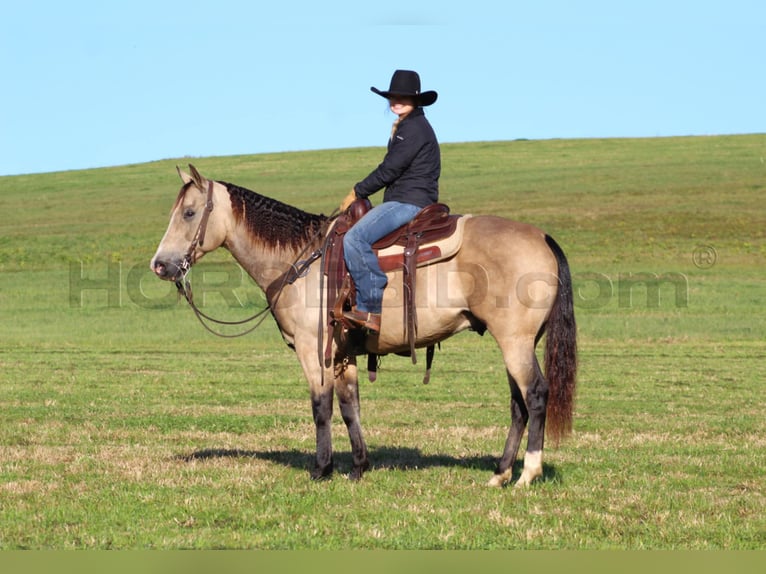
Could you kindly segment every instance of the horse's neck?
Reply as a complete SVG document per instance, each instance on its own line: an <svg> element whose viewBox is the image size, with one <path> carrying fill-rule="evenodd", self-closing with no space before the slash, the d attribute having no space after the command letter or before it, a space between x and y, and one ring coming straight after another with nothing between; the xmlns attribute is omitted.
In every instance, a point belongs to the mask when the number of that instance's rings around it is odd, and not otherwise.
<svg viewBox="0 0 766 574"><path fill-rule="evenodd" d="M227 240L226 246L235 259L262 290L266 291L273 281L291 268L291 264L298 258L299 254L290 249L273 249L257 241L252 241L245 231Z"/></svg>
<svg viewBox="0 0 766 574"><path fill-rule="evenodd" d="M289 271L299 259L305 259L311 251L312 243L318 241L326 220L323 216L315 216L288 205L231 184L225 184L229 192L232 209L230 218L231 226L227 232L225 244L234 257L253 279L267 294L275 281Z"/></svg>

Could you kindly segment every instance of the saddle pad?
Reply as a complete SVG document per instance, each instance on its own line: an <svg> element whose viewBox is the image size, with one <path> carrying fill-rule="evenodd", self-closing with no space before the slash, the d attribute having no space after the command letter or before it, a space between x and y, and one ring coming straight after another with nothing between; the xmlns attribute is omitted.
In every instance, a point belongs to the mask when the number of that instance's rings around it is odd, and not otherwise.
<svg viewBox="0 0 766 574"><path fill-rule="evenodd" d="M449 258L458 252L462 244L465 221L473 216L471 215L460 215L454 233L447 237L440 240L419 244L418 253L424 252L431 254L424 258L418 257L418 267L428 265ZM393 260L402 261L405 247L403 246L394 244L384 249L379 250L377 254L383 270L388 271L393 266L384 262Z"/></svg>

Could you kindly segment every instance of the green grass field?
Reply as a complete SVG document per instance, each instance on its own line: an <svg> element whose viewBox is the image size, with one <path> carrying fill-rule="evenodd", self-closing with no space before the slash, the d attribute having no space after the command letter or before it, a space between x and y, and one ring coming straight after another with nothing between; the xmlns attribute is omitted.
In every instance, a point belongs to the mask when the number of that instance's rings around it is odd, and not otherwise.
<svg viewBox="0 0 766 574"><path fill-rule="evenodd" d="M271 320L245 338L226 340L208 334L167 284L153 277L147 265L166 227L170 208L180 184L174 167L191 162L208 177L234 182L309 211L331 213L349 188L379 162L381 148L161 161L115 168L0 178L0 310L0 548L521 549L766 549L766 361L763 318L766 211L766 135L694 138L524 141L443 145L442 199L457 213L493 213L536 224L552 234L567 252L575 281L580 354L580 375L573 435L557 449L546 449L545 478L526 490L485 488L507 434L509 391L498 350L492 338L465 333L446 342L436 358L431 385L421 385L422 369L401 357L385 357L377 383L362 383L362 412L373 468L358 484L346 480L351 448L338 413L334 432L337 473L330 482L314 483L307 476L315 446L307 387L297 362ZM222 251L199 264L206 312L242 319L264 305L262 296Z"/></svg>

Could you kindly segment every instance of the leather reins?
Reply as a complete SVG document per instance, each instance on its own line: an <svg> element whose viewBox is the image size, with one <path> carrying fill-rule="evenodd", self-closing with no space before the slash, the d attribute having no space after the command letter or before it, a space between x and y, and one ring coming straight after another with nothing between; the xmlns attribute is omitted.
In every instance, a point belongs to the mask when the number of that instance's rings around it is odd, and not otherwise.
<svg viewBox="0 0 766 574"><path fill-rule="evenodd" d="M213 191L214 181L209 179L208 184L206 201L201 220L189 247L179 268L182 276L174 282L179 292L186 300L205 329L217 336L224 338L234 338L243 336L252 332L263 323L267 315L279 299L285 287L306 275L312 263L323 256L323 249L317 249L305 260L300 259L306 252L313 241L309 241L294 263L292 263L290 271L286 273L273 301L264 308L246 319L235 321L226 321L214 318L200 310L194 301L191 284L187 276L193 264L193 254L197 247L204 244L209 217L214 208L213 197ZM260 319L255 325L239 333L233 334L227 334L219 332L209 326L205 321L221 325L233 326L245 324ZM327 221L332 221L334 214ZM321 228L317 235L322 233Z"/></svg>

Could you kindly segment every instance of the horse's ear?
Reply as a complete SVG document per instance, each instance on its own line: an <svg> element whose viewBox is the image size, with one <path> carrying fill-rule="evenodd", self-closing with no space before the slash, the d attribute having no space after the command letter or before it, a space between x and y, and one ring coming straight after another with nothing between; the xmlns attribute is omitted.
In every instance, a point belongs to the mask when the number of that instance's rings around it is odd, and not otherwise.
<svg viewBox="0 0 766 574"><path fill-rule="evenodd" d="M200 190L204 190L206 186L206 181L203 177L193 165L189 164L191 175L191 179Z"/></svg>
<svg viewBox="0 0 766 574"><path fill-rule="evenodd" d="M180 177L185 185L190 183L192 180L191 176L185 172L181 170L181 168L177 166L177 171Z"/></svg>

